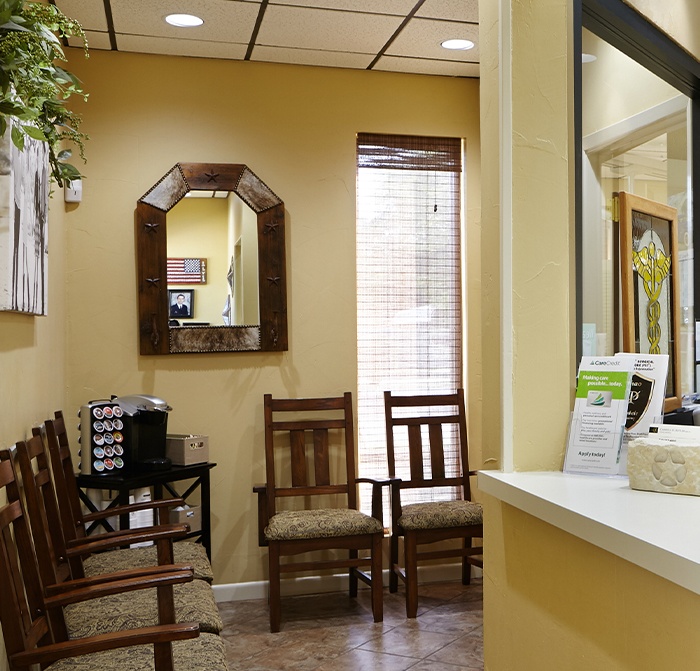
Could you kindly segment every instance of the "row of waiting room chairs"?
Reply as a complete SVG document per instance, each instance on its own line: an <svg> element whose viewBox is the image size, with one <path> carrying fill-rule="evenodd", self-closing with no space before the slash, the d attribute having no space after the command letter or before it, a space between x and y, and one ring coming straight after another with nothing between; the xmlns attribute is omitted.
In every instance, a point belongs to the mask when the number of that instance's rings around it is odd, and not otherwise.
<svg viewBox="0 0 700 671"><path fill-rule="evenodd" d="M203 547L187 541L172 543L187 534L187 525L162 525L144 529L119 531L85 538L85 526L101 514L82 515L62 414L56 413L56 419L45 422L43 431L37 429L29 440L18 442L13 450L0 450L0 501L7 500L0 508L0 618L10 671L29 669L34 664L51 671L127 671L131 669L165 671L227 671L223 642L219 635L223 626L211 589L212 571ZM122 507L116 514L151 508L163 511L183 503L181 498ZM130 544L153 540L154 546L131 548Z"/></svg>
<svg viewBox="0 0 700 671"><path fill-rule="evenodd" d="M358 579L370 585L374 622L382 621L382 594L383 488L390 487L391 510L389 591L396 592L401 579L406 585L406 617L416 618L418 607L418 565L421 560L461 559L463 584L469 584L472 565L483 567L482 547L473 545L473 539L484 537L481 506L471 500L466 418L463 389L451 394L397 396L388 391L384 393L387 449L387 478L376 480L356 477L352 397L349 391L338 397L303 399L275 399L269 394L264 397L266 483L253 487L258 496L259 545L268 547L270 628L274 633L281 627L281 576L288 573L344 569L348 571L350 596L357 596ZM411 490L424 492L434 488L449 488L457 494L452 500L402 505L402 500ZM343 558L298 561L289 558L316 550L343 550ZM372 487L371 516L358 511L357 486L364 483ZM459 547L429 551L422 546L459 538ZM446 444L453 439L458 447L458 459L450 459ZM400 560L400 538L404 545L403 566ZM324 503L313 508L312 500L320 498Z"/></svg>
<svg viewBox="0 0 700 671"><path fill-rule="evenodd" d="M116 512L82 514L63 416L58 413L28 441L17 443L14 459L8 451L0 451L0 487L6 491L9 504L0 510L3 549L0 580L13 599L3 599L0 614L12 671L38 661L56 671L120 667L130 668L124 655L140 655L138 668L172 669L171 639L198 637L174 646L176 667L195 655L188 668L226 669L219 637L221 622L210 590L211 567L201 545L170 541L187 530L183 527L161 527L145 531L128 530L86 539L85 524ZM453 394L405 397L385 393L387 440L387 478L371 481L356 478L352 395L316 399L264 399L266 483L257 487L260 544L269 547L270 629L278 632L281 620L281 575L291 572L348 569L351 595L357 595L358 579L370 584L374 620L382 620L382 541L384 537L382 491L387 484L391 487L390 591L397 591L399 579L405 581L407 617L417 616L417 567L419 560L461 557L463 583L469 583L471 565L482 566L480 547L472 547L472 540L483 536L480 506L470 501L469 471L463 391ZM458 497L453 501L401 505L402 495L412 488L455 487ZM347 558L283 562L282 558L317 550L347 550ZM357 511L357 484L368 481L373 491L372 515ZM452 473L445 464L445 436L448 432L458 440L459 463ZM454 538L462 540L459 548L425 552L419 546ZM396 477L400 446L408 449L409 477ZM127 507L128 511L148 507L165 508L183 503L176 499ZM343 504L306 510L306 505L317 496ZM88 593L102 595L103 616L96 605L79 605ZM146 538L157 542L153 548L114 549ZM130 590L158 586L143 603ZM404 540L404 566L399 565L399 538ZM22 494L12 464L22 473ZM282 500L302 503L285 510ZM283 469L279 467L279 451L286 452ZM314 450L307 455L307 433ZM284 443L278 439L282 432L289 437ZM25 504L33 524L28 525ZM88 650L90 655L71 656ZM405 438L394 437L405 430Z"/></svg>

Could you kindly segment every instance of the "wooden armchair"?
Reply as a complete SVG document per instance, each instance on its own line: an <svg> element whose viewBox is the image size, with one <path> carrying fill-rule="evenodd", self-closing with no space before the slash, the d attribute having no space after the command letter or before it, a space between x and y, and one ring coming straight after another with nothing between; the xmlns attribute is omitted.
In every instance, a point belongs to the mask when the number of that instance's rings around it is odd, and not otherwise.
<svg viewBox="0 0 700 671"><path fill-rule="evenodd" d="M132 594L121 588L125 580L140 580L145 585L155 575L193 570L186 564L173 564L173 539L187 533L187 525L172 525L143 530L134 529L115 538L96 537L85 544L69 548L63 543L59 525L49 526L58 516L55 496L41 436L35 435L30 440L16 443L16 461L22 477L22 488L45 597L49 599L70 590L101 588L105 597L86 603L82 602L63 606L60 613L49 608L49 615L55 636L61 639L86 637L101 633L157 625L164 600L174 600L175 622L197 622L202 631L219 634L223 626L210 585L204 581L196 580L178 586L171 592L159 588ZM144 540L154 540L159 565L142 568L135 568L89 577L71 573L71 560L80 561L81 556L103 551L124 543L140 542Z"/></svg>
<svg viewBox="0 0 700 671"><path fill-rule="evenodd" d="M481 547L472 547L472 539L483 537L482 512L480 505L471 501L468 453L466 418L463 389L453 394L412 396L394 396L388 391L384 392L388 467L392 482L392 532L390 544L390 592L397 592L399 578L406 584L406 611L409 618L416 618L418 599L418 562L422 560L460 557L462 561L462 583L470 584L471 565L483 567ZM452 492L453 500L417 503L407 503L412 492L423 492L435 488L452 488L442 492ZM419 551L419 546L449 539L462 539L461 547L434 551ZM446 464L445 437L449 435L458 449L458 463ZM399 565L399 537L404 539L404 570Z"/></svg>
<svg viewBox="0 0 700 671"><path fill-rule="evenodd" d="M259 544L269 546L269 586L270 628L273 633L279 631L281 616L281 573L308 571L318 572L326 569L349 569L349 596L356 597L359 579L370 585L374 622L382 622L382 550L383 528L381 513L381 483L373 482L373 517L357 510L357 482L370 482L356 478L352 397L349 392L340 397L308 399L273 399L269 393L264 398L266 484L253 488L258 494ZM280 558L320 550L347 550L347 555L339 558L282 562ZM369 576L361 567L371 568ZM283 502L287 503L286 510L281 510Z"/></svg>
<svg viewBox="0 0 700 671"><path fill-rule="evenodd" d="M84 514L81 502L64 419L62 411L56 411L54 419L44 421L45 446L51 465L62 530L67 547L75 547L91 542L95 539L87 536L86 529L92 523L108 517L123 515L141 510L154 509L161 523L168 523L168 510L184 503L181 499L168 499L109 508L96 513ZM73 576L78 577L81 571L88 576L122 570L128 568L154 566L158 561L156 547L119 548L115 547L108 556L83 556L82 560L71 559ZM204 547L200 544L184 541L174 545L174 562L191 564L196 578L213 582L213 571ZM104 537L119 538L123 534L129 535L129 529L100 535ZM34 435L40 433L40 429L34 429Z"/></svg>
<svg viewBox="0 0 700 671"><path fill-rule="evenodd" d="M196 623L163 624L141 629L124 631L75 640L58 641L45 612L49 609L59 613L64 605L89 600L101 595L101 588L79 589L51 597L44 596L27 521L9 451L3 449L0 453L0 501L7 501L0 508L0 620L10 671L28 671L35 663L47 671L122 671L129 668L153 668L157 671L173 671L174 666L191 671L226 671L225 653L220 637L210 634L200 635ZM170 585L192 580L191 571L177 571L155 577L151 584ZM120 590L143 589L143 581L124 581ZM162 614L163 623L174 615L164 607Z"/></svg>

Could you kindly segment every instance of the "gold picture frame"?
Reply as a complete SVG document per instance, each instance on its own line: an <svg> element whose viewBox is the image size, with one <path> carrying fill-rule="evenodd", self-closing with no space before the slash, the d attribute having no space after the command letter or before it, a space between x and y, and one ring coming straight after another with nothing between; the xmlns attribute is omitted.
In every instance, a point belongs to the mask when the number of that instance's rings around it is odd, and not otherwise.
<svg viewBox="0 0 700 671"><path fill-rule="evenodd" d="M622 303L622 350L628 352L670 355L664 413L681 407L680 353L680 289L677 235L677 210L673 207L625 192L619 192L620 268Z"/></svg>

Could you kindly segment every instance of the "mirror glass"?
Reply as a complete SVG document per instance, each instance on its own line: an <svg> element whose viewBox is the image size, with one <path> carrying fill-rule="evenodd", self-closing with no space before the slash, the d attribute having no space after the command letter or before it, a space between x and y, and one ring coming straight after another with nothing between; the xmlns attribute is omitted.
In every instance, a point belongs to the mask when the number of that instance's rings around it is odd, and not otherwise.
<svg viewBox="0 0 700 671"><path fill-rule="evenodd" d="M284 203L248 166L241 164L178 163L139 199L136 210L136 245L138 280L139 338L140 354L164 354L251 351L286 351L288 346L287 319Z"/></svg>
<svg viewBox="0 0 700 671"><path fill-rule="evenodd" d="M172 314L177 308L171 309L171 327L194 325L230 326L255 325L260 323L259 310L257 224L256 213L233 192L219 191L190 191L168 214L167 226L168 288L171 305L177 305L177 296L182 296L181 303L190 298L186 314Z"/></svg>

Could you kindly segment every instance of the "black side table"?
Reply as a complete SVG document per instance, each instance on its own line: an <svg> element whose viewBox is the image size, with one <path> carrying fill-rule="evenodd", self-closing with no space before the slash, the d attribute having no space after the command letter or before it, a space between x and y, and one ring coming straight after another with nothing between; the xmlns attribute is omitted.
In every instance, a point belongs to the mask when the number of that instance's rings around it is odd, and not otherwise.
<svg viewBox="0 0 700 671"><path fill-rule="evenodd" d="M117 494L106 509L128 504L130 491L141 488L152 488L153 500L163 499L164 489L168 496L181 498L186 501L195 491L200 490L200 500L202 516L202 529L191 533L187 536L195 538L204 546L208 556L211 561L210 479L210 470L217 464L208 462L183 466L172 466L166 470L139 473L132 475L96 475L76 474L81 500L91 512L97 512L97 508L87 495L86 489L115 490ZM88 535L100 525L109 532L115 530L105 519L91 524L85 531ZM182 494L175 488L174 483L188 480L193 480ZM121 529L129 529L129 514L119 516L119 525Z"/></svg>

